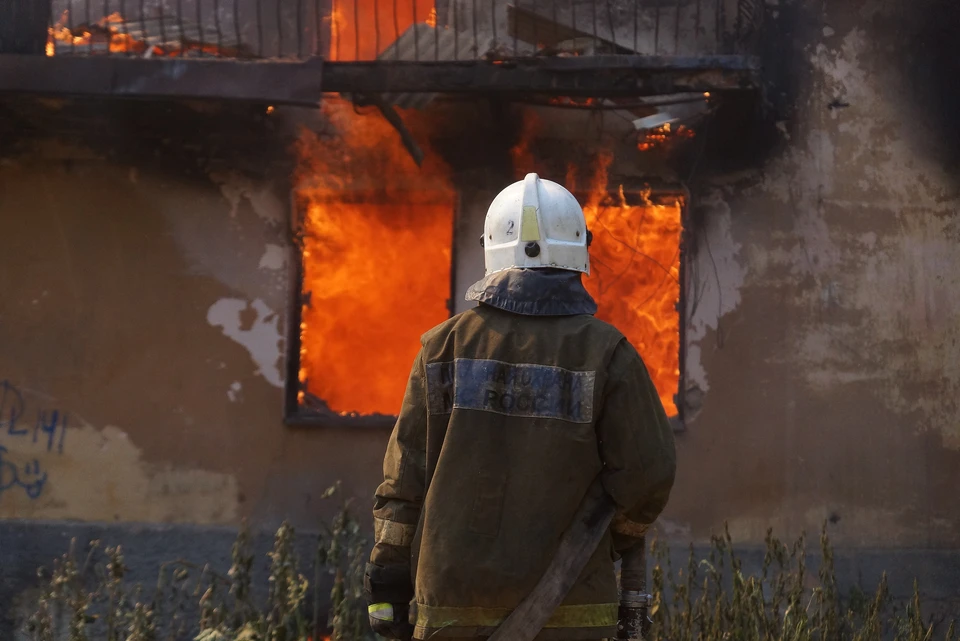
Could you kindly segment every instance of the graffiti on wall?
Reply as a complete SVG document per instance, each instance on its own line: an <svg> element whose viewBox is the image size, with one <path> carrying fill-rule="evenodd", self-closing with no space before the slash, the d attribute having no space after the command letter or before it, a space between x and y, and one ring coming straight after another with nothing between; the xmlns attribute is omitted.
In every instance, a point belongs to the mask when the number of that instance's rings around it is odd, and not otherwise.
<svg viewBox="0 0 960 641"><path fill-rule="evenodd" d="M46 456L63 454L68 420L67 414L57 409L28 404L22 391L9 381L3 379L0 383L0 497L9 492L23 492L29 499L36 499L41 496L48 479L41 460Z"/></svg>

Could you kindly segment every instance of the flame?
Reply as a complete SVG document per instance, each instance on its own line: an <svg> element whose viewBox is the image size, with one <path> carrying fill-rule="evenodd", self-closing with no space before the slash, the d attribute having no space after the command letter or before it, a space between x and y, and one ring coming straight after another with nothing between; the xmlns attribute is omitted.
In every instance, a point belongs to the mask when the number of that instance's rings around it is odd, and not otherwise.
<svg viewBox="0 0 960 641"><path fill-rule="evenodd" d="M588 227L594 233L591 248L591 275L585 279L585 286L598 303L597 317L615 325L641 354L668 416L678 413L674 398L679 386L680 316L677 307L680 294L680 252L682 199L674 198L665 203L651 203L649 190L642 193L640 204L629 204L621 186L615 199L608 197L607 171L613 157L608 154L602 157L592 178L584 211ZM576 189L575 169L568 170L567 187Z"/></svg>
<svg viewBox="0 0 960 641"><path fill-rule="evenodd" d="M68 27L69 11L64 11L57 23L48 28L48 40L46 46L46 56L55 56L57 43L78 47L93 48L94 52L127 53L145 54L149 47L151 56L178 56L190 52L199 52L213 56L222 55L237 55L238 52L227 48L220 49L215 44L198 42L188 39L165 46L156 45L150 46L145 42L130 35L127 31L131 28L121 14L116 12L102 18L91 25L85 24Z"/></svg>
<svg viewBox="0 0 960 641"><path fill-rule="evenodd" d="M378 0L334 0L330 19L331 31L330 60L341 61L373 60L388 46L396 40L414 23L425 23L436 28L436 8L433 0L414 0L401 3ZM420 57L427 60L434 54L434 43L432 37L420 40Z"/></svg>
<svg viewBox="0 0 960 641"><path fill-rule="evenodd" d="M120 14L116 12L102 18L92 25L81 25L71 29L66 26L68 16L68 12L64 11L59 21L48 29L48 41L46 47L47 56L55 56L56 42L60 42L74 46L89 46L96 43L107 43L107 48L110 52L119 53L125 52L136 53L143 53L147 47L146 43L138 40L123 32L122 27L124 20Z"/></svg>
<svg viewBox="0 0 960 641"><path fill-rule="evenodd" d="M531 143L535 138L540 125L539 118L531 110L523 110L518 139L510 150L516 180L521 180L529 172L535 171L536 163L531 147Z"/></svg>
<svg viewBox="0 0 960 641"><path fill-rule="evenodd" d="M548 104L562 106L567 106L588 107L598 105L601 101L595 98L591 97L582 98L578 97L562 96L556 96L548 98Z"/></svg>
<svg viewBox="0 0 960 641"><path fill-rule="evenodd" d="M349 104L326 101L325 113L337 134L322 138L304 131L298 146L298 170L295 178L299 209L303 216L303 294L299 402L308 404L319 398L334 412L398 414L421 333L448 317L447 301L450 297L454 192L445 167L436 155L429 153L419 170L388 123L378 116L357 115Z"/></svg>
<svg viewBox="0 0 960 641"><path fill-rule="evenodd" d="M683 125L680 125L674 130L669 122L646 133L644 137L638 141L637 148L641 151L648 151L659 147L673 140L692 139L695 135L695 131Z"/></svg>

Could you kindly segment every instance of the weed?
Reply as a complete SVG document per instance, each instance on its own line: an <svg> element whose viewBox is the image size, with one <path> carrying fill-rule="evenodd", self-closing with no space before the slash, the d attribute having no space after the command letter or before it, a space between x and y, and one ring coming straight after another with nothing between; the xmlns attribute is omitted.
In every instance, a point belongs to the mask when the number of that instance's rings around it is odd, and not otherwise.
<svg viewBox="0 0 960 641"><path fill-rule="evenodd" d="M231 567L225 576L181 559L162 565L154 592L148 599L140 585L128 590L126 561L119 546L99 551L99 542L93 541L82 563L77 560L75 541L67 554L56 560L24 628L30 641L371 641L376 638L369 629L363 595L363 568L370 549L348 501L343 501L338 515L317 540L311 577L314 586L332 582L328 611L322 611L323 596L314 588L312 600L294 548L294 529L285 522L274 536L266 598L260 604L254 596L254 563L249 530L243 525L233 546ZM910 601L900 608L892 601L885 574L872 595L855 588L841 596L835 574L833 550L824 526L819 538L820 565L815 573L808 572L805 536L788 546L768 532L762 564L756 573L746 572L728 531L714 537L707 558L698 558L692 545L686 563L674 571L666 544L653 540L651 641L956 641L956 627L923 617L918 584ZM339 492L339 484L324 494L327 499Z"/></svg>
<svg viewBox="0 0 960 641"><path fill-rule="evenodd" d="M330 612L321 612L322 595L315 593L312 609L307 604L309 582L303 574L294 548L295 530L285 522L276 533L269 556L270 565L266 599L259 604L254 596L254 557L249 529L243 523L233 546L229 571L224 575L182 559L162 564L152 594L145 594L142 586L129 586L125 579L128 570L120 546L108 548L99 554L99 542L93 542L84 562L78 562L74 540L67 554L54 562L52 573L38 572L44 583L33 612L24 625L25 638L37 641L370 641L376 638L367 625L366 605L363 599L363 567L370 548L362 536L362 529L345 501L332 525L318 538L313 570L314 586L322 585L324 575L333 576ZM328 499L339 491L338 485L323 494Z"/></svg>
<svg viewBox="0 0 960 641"><path fill-rule="evenodd" d="M893 606L885 574L871 598L855 588L847 598L841 598L835 575L833 550L824 527L820 537L820 564L815 581L806 568L806 540L803 535L789 548L767 531L766 548L760 570L754 576L744 573L742 561L735 553L729 532L714 538L708 556L695 565L693 551L685 571L672 572L668 548L655 540L651 548L655 561L652 572L653 599L651 639L675 641L878 641L886 639L897 641L954 641L955 625L951 623L943 635L937 636L935 623L922 615L919 587L915 583L913 596L902 613ZM665 607L667 594L673 595L670 607ZM704 569L703 581L698 581L698 569Z"/></svg>

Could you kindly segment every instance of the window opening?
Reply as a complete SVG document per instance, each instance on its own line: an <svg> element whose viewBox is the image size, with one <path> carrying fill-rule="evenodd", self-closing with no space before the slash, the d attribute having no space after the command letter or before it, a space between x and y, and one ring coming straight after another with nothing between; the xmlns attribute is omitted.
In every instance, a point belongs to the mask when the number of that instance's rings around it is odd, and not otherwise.
<svg viewBox="0 0 960 641"><path fill-rule="evenodd" d="M450 317L455 207L455 194L438 159L430 155L419 170L390 125L379 116L356 113L350 105L337 105L325 110L333 129L321 136L304 131L299 146L299 168L295 181L295 204L301 259L298 266L299 300L293 312L299 324L291 329L293 348L288 369L287 420L294 423L347 424L389 424L398 412L422 332Z"/></svg>
<svg viewBox="0 0 960 641"><path fill-rule="evenodd" d="M305 301L301 310L300 404L311 408L321 402L331 411L342 415L351 413L393 415L399 410L411 365L418 351L420 334L449 316L452 215L452 203L401 202L392 204L325 201L314 201L307 206L303 250L302 290Z"/></svg>

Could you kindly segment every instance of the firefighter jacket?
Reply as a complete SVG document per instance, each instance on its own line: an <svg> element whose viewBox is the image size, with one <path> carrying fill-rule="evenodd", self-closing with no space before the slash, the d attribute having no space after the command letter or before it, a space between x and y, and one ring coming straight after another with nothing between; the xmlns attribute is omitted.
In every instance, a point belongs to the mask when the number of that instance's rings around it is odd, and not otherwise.
<svg viewBox="0 0 960 641"><path fill-rule="evenodd" d="M574 272L510 270L485 279L473 287L467 297L482 303L425 333L410 375L405 396L384 460L384 480L377 490L374 510L376 542L366 576L368 596L373 602L402 603L414 600L415 639L488 636L532 590L552 560L559 540L597 475L620 509L613 525L566 598L538 639L597 639L615 636L619 598L613 563L618 545L644 533L666 504L676 472L673 433L641 357L617 329L591 316L596 307Z"/></svg>

